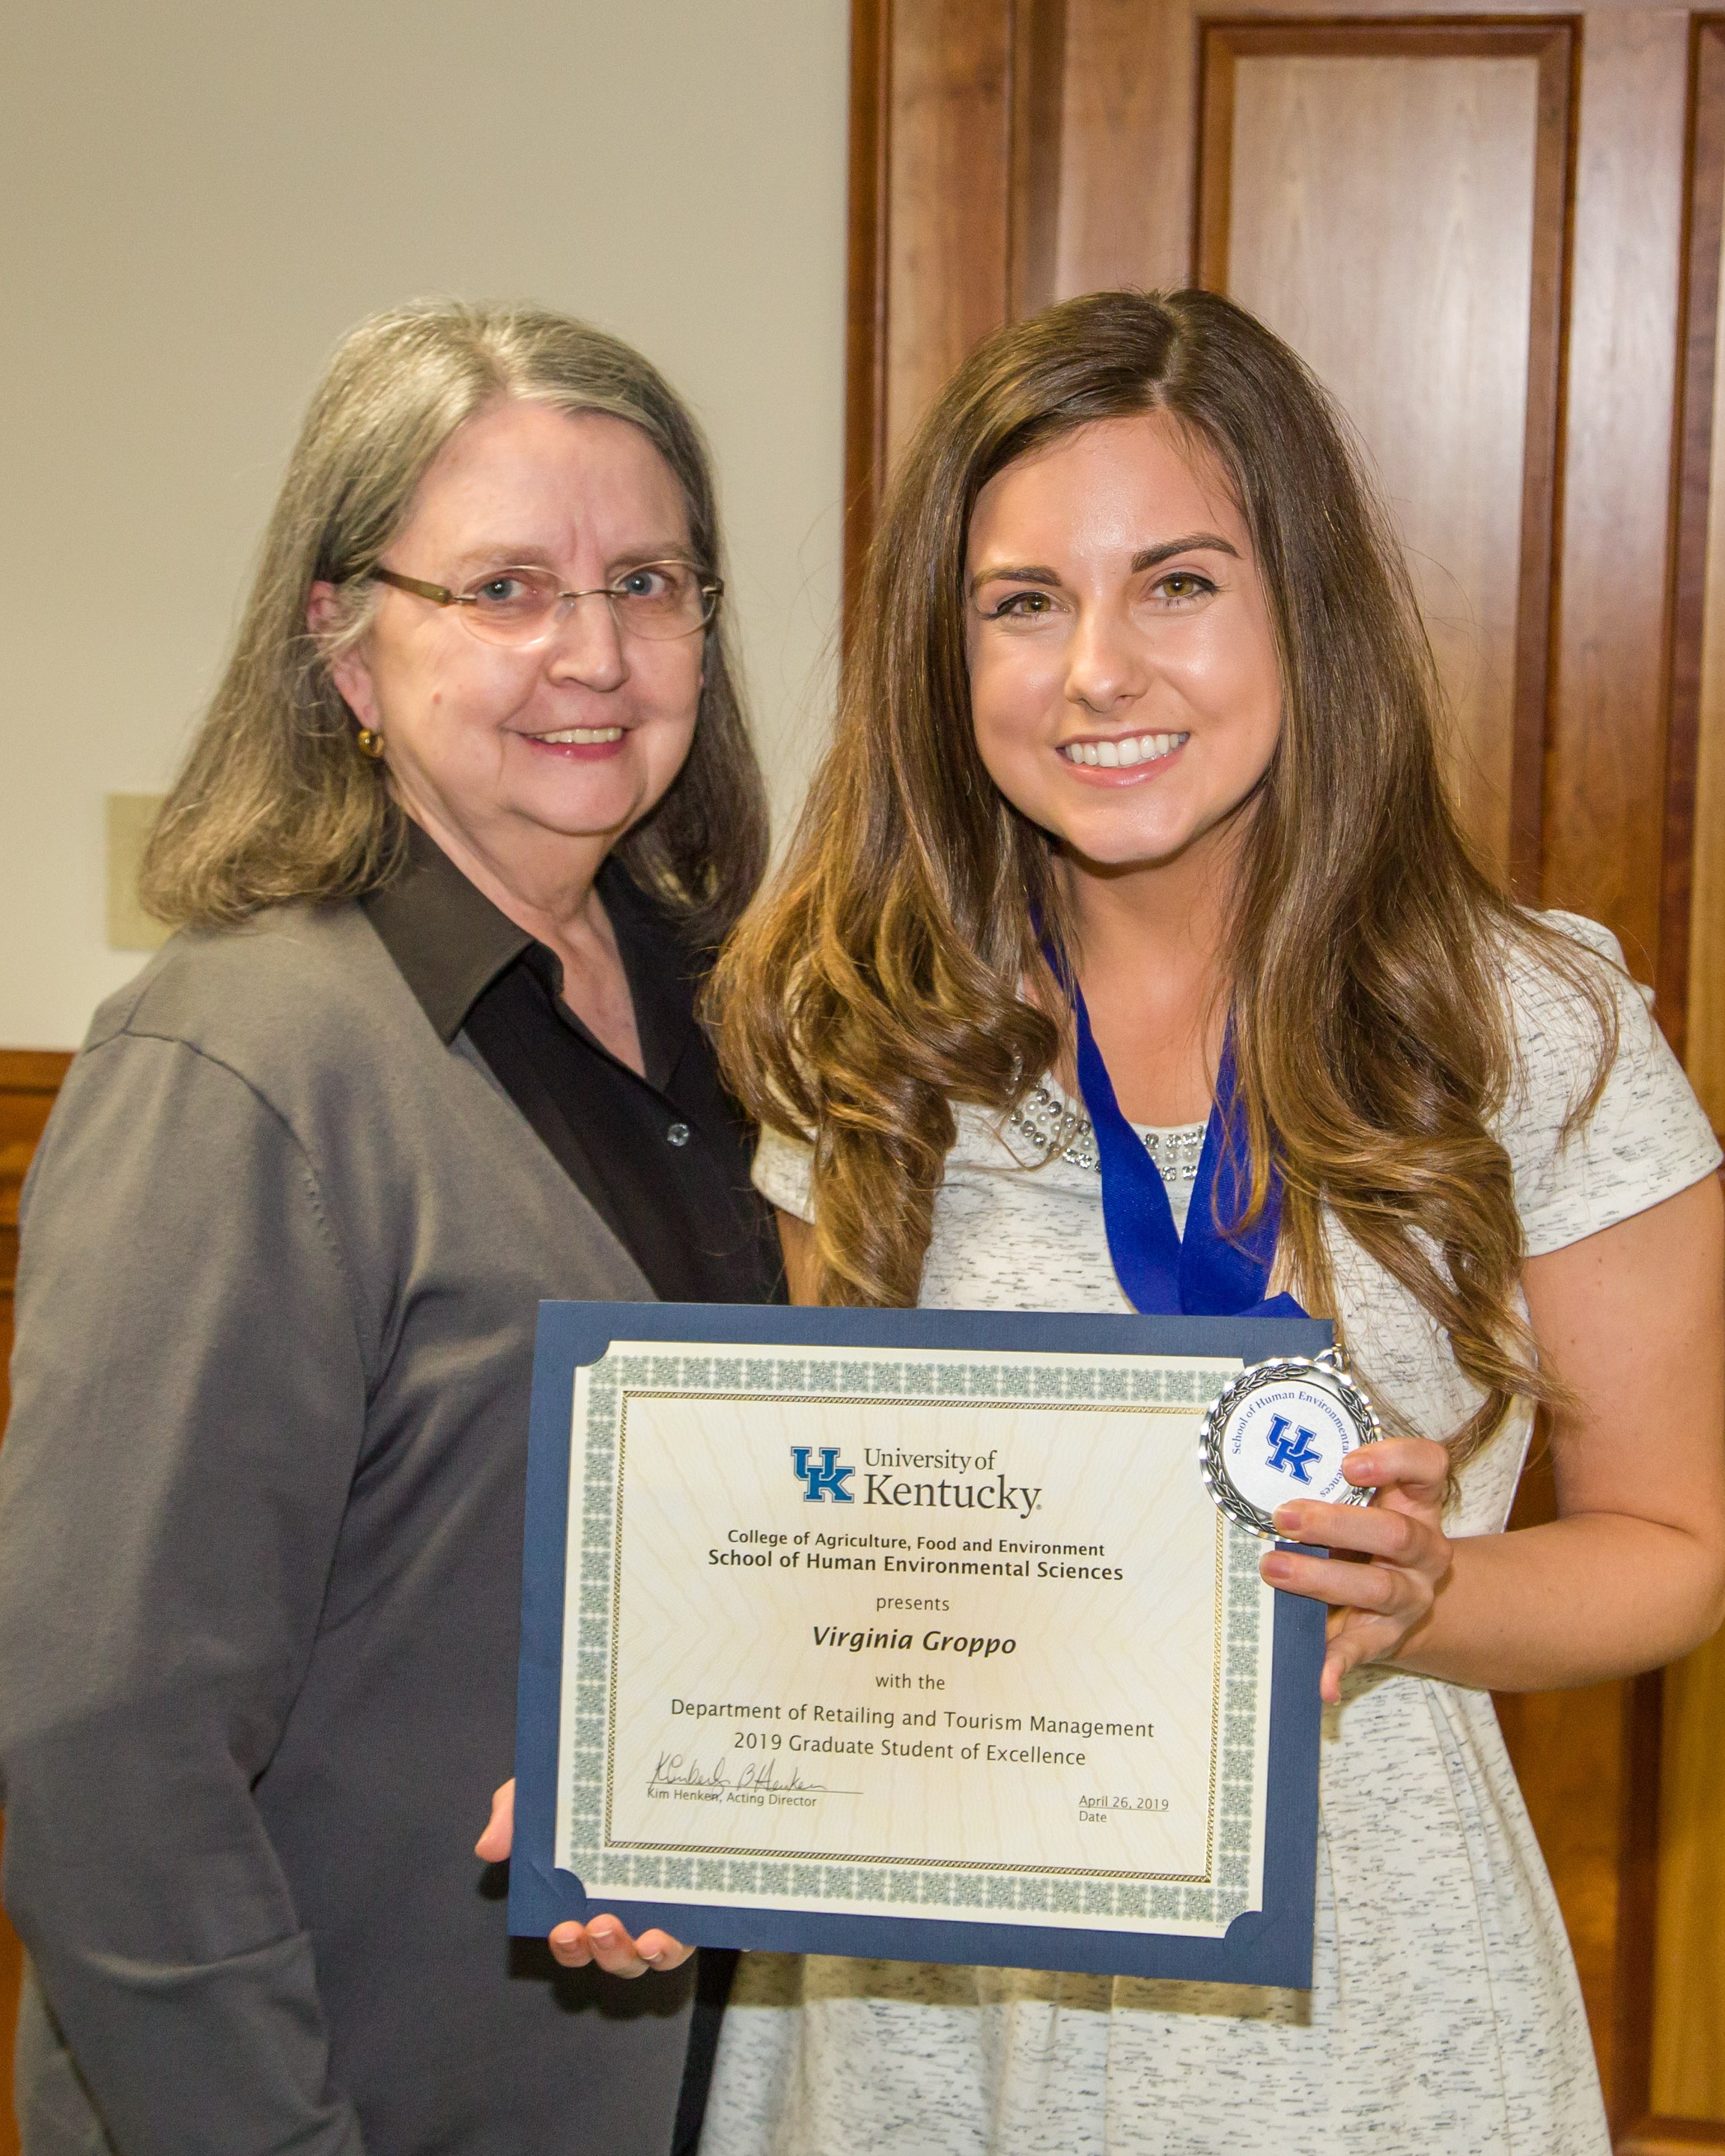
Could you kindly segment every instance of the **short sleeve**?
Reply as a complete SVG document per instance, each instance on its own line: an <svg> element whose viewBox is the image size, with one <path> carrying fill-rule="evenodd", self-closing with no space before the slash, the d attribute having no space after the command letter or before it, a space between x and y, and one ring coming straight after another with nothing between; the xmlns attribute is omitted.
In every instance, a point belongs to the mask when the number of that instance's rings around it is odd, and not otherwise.
<svg viewBox="0 0 1725 2156"><path fill-rule="evenodd" d="M757 1190L778 1209L812 1224L814 1216L812 1199L813 1147L807 1142L785 1136L769 1128L762 1128L752 1165L752 1179Z"/></svg>
<svg viewBox="0 0 1725 2156"><path fill-rule="evenodd" d="M1565 1137L1563 1125L1590 1082L1598 1048L1597 1022L1584 999L1532 951L1516 953L1508 970L1520 1071L1499 1132L1513 1168L1517 1204L1529 1255L1559 1249L1651 1208L1702 1179L1718 1166L1722 1152L1700 1103L1651 1014L1651 997L1624 971L1620 947L1609 931L1575 916L1553 912L1543 921L1600 959L1599 975L1615 1001L1619 1032L1616 1055L1592 1116Z"/></svg>

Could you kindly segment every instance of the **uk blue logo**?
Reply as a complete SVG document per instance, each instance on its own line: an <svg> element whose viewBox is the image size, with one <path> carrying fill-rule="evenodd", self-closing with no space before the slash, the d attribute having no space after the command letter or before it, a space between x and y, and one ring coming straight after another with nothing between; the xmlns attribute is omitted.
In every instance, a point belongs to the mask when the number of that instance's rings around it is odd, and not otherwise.
<svg viewBox="0 0 1725 2156"><path fill-rule="evenodd" d="M845 1486L855 1471L852 1466L839 1465L836 1447L821 1447L817 1457L811 1458L811 1447L800 1446L791 1449L794 1474L805 1483L805 1502L814 1502L829 1497L836 1502L855 1502L854 1493Z"/></svg>
<svg viewBox="0 0 1725 2156"><path fill-rule="evenodd" d="M1270 1450L1266 1464L1271 1470L1290 1475L1301 1484L1310 1484L1309 1466L1322 1457L1314 1433L1296 1427L1291 1436L1288 1418L1277 1414L1266 1436Z"/></svg>

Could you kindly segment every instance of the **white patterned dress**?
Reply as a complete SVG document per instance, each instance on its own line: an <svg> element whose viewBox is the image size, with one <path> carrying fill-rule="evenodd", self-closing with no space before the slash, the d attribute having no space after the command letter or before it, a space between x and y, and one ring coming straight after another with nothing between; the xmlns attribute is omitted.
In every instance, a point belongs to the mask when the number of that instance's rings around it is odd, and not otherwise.
<svg viewBox="0 0 1725 2156"><path fill-rule="evenodd" d="M1563 1924L1486 1693L1382 1668L1355 1672L1323 1724L1315 1973L1310 1992L812 1957L744 1955L726 2017L701 2147L705 2156L1608 2156L1609 2143L1584 2010ZM1502 1124L1529 1253L1558 1249L1678 1194L1713 1170L1720 1152L1693 1094L1626 976L1617 978L1622 1044L1604 1097L1586 1129L1563 1144L1560 1126L1592 1067L1590 1027L1543 972L1520 959L1509 970L1522 1076ZM921 1299L927 1306L1117 1312L1126 1306L1107 1253L1095 1154L1077 1108L1050 1081L1007 1128L963 1110L937 1204ZM1418 1430L1443 1438L1477 1400L1431 1320L1353 1245L1332 1235L1338 1306L1361 1374ZM1527 1440L1524 1414L1465 1467L1448 1529L1454 1536L1500 1532L1507 1520ZM756 1162L756 1183L778 1206L808 1217L807 1151L769 1137ZM1196 1155L1193 1132L1155 1132L1180 1219ZM1615 942L1592 923L1549 918L1615 960Z"/></svg>

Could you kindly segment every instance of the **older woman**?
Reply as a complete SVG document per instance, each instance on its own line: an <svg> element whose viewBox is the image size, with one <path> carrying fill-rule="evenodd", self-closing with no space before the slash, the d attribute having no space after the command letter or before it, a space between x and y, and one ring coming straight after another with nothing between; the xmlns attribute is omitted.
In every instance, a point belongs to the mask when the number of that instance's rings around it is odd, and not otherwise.
<svg viewBox="0 0 1725 2156"><path fill-rule="evenodd" d="M510 1756L532 1325L539 1297L762 1300L778 1291L775 1250L693 1000L711 952L754 886L764 853L762 794L717 624L721 587L712 485L696 429L667 385L631 350L566 317L448 305L407 311L365 324L337 353L296 447L232 663L159 826L146 874L151 902L183 930L97 1017L41 1148L25 1202L13 1417L0 1476L0 1761L8 1813L5 1894L34 1966L21 2021L19 2104L29 2156L114 2148L132 2156L258 2153L663 2151L694 2138L701 2090L696 1971L675 1942L593 1926L567 1969L509 1947L500 1878L474 1859L471 1822Z"/></svg>

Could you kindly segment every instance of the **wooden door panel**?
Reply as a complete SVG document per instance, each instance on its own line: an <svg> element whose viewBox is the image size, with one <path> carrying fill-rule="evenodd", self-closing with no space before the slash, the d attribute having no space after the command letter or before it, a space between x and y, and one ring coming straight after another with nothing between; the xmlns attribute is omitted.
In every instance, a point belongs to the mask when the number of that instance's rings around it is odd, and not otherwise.
<svg viewBox="0 0 1725 2156"><path fill-rule="evenodd" d="M1563 249L1560 185L1568 159L1568 30L1407 29L1391 24L1347 28L1209 27L1203 38L1203 120L1197 217L1199 282L1238 299L1291 342L1336 396L1362 439L1400 526L1454 718L1450 773L1468 827L1501 870L1511 871L1519 733L1523 854L1536 843L1544 714L1556 352ZM1557 177L1557 200L1541 204L1542 164ZM1536 534L1524 577L1523 521Z"/></svg>

